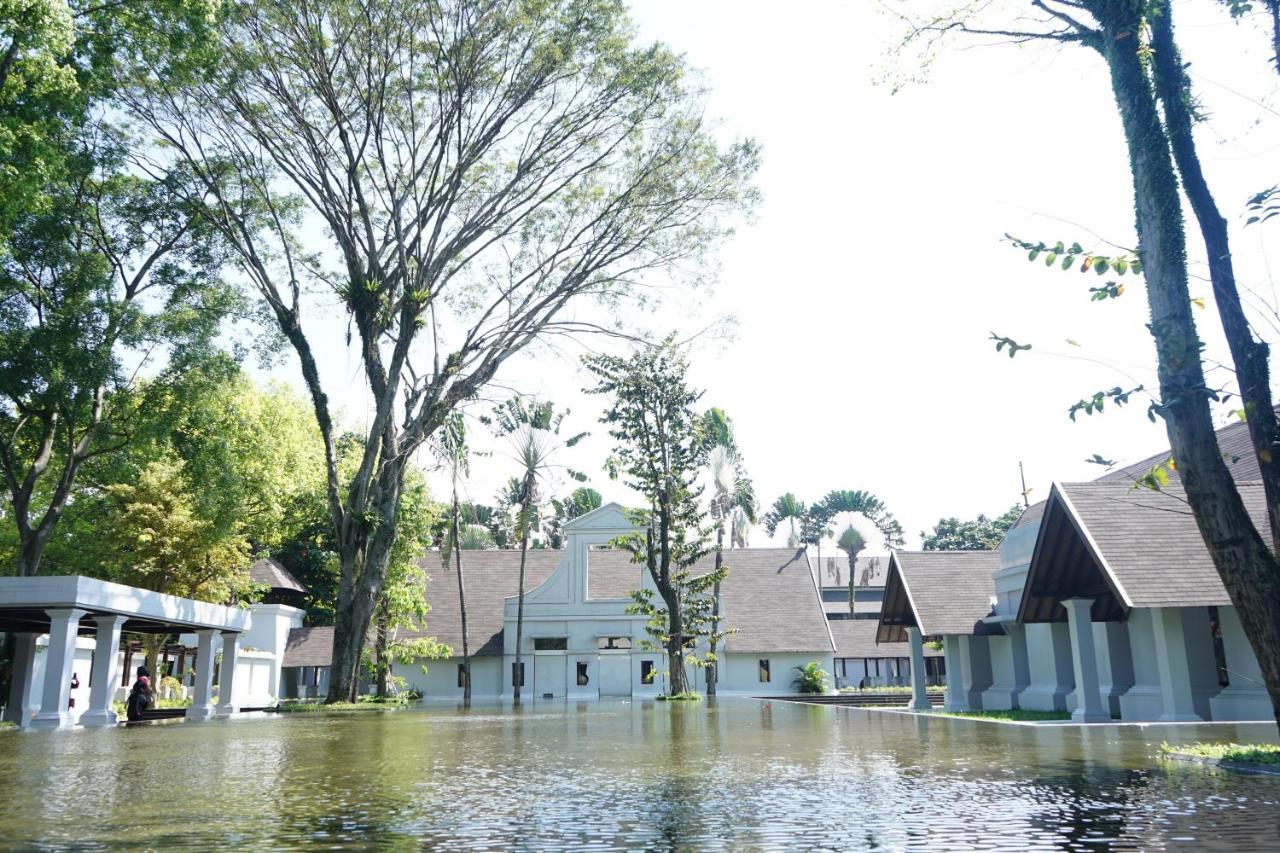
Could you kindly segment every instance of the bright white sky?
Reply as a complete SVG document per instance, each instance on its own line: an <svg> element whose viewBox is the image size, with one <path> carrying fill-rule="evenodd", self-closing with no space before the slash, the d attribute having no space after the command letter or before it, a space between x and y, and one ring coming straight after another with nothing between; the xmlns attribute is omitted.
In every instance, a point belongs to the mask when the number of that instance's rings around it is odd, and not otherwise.
<svg viewBox="0 0 1280 853"><path fill-rule="evenodd" d="M1162 426L1148 423L1145 397L1124 410L1068 421L1066 410L1076 399L1116 385L1155 384L1144 291L1135 277L1121 300L1091 304L1087 288L1104 282L1095 275L1046 270L1000 240L1004 233L1107 251L1106 242L1133 246L1131 187L1119 122L1101 60L1087 49L1044 46L973 47L959 41L938 58L928 81L895 94L878 82L890 69L885 48L902 37L902 26L872 1L781 4L727 0L635 0L634 14L642 41L661 40L683 53L710 86L709 113L721 118L726 136L754 136L763 146L762 205L722 251L718 287L695 307L680 297L636 321L644 329L691 333L726 315L736 320L733 336L703 339L693 354L693 380L732 417L756 488L765 505L787 490L811 502L834 488L867 489L884 499L907 530L909 547L941 517L999 513L1019 500L1018 463L1024 462L1032 501L1046 497L1051 481L1092 479L1103 471L1083 461L1094 453L1128 462L1167 447ZM1267 38L1260 25L1235 23L1213 2L1180 3L1178 33L1211 122L1198 137L1208 176L1232 225L1237 274L1261 304L1274 305L1279 222L1243 228L1245 199L1280 180L1280 77L1266 63ZM590 380L576 363L581 350L541 348L499 377L505 384L571 406L570 431L595 430L565 461L589 472L606 500L630 498L599 469L611 443L595 421L602 401L578 393ZM363 421L367 397L353 352L332 347L322 364L332 393L352 421ZM1192 231L1193 289L1209 306L1197 314L1212 357L1223 353L1197 235ZM499 455L476 463L471 497L486 502L516 465ZM993 331L1035 346L1011 361L986 338ZM1271 340L1280 321L1269 307L1258 319ZM295 362L274 371L299 386Z"/></svg>

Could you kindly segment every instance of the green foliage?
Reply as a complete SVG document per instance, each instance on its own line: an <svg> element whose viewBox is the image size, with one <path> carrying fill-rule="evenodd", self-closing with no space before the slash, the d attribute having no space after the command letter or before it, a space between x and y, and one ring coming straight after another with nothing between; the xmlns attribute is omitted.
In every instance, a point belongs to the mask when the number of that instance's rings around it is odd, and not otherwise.
<svg viewBox="0 0 1280 853"><path fill-rule="evenodd" d="M1172 744L1163 741L1158 752L1163 757L1177 757L1186 756L1215 759L1223 761L1250 764L1280 765L1280 745L1272 743L1244 744L1236 743L1213 743L1197 742L1193 744Z"/></svg>
<svg viewBox="0 0 1280 853"><path fill-rule="evenodd" d="M655 697L655 701L700 701L704 698L701 694L694 691L685 691L680 693L670 694L661 694Z"/></svg>
<svg viewBox="0 0 1280 853"><path fill-rule="evenodd" d="M996 342L996 352L1004 351L1007 346L1007 354L1012 359L1020 351L1032 349L1032 344L1020 344L1008 337L998 335L994 332L990 332L989 339Z"/></svg>
<svg viewBox="0 0 1280 853"><path fill-rule="evenodd" d="M1110 270L1121 276L1126 274L1141 275L1142 267L1141 259L1135 254L1104 255L1087 251L1076 242L1067 247L1060 241L1051 246L1042 242L1032 243L1007 234L1005 237L1014 247L1028 251L1028 261L1035 261L1043 253L1045 257L1045 265L1049 267L1058 266L1063 270L1069 270L1078 259L1080 273L1086 273L1092 269L1099 276L1105 275Z"/></svg>
<svg viewBox="0 0 1280 853"><path fill-rule="evenodd" d="M980 513L973 521L962 521L954 517L940 519L931 533L921 533L924 550L946 551L965 550L992 550L998 546L1006 533L1019 519L1024 508L1015 505L1001 515L992 519Z"/></svg>
<svg viewBox="0 0 1280 853"><path fill-rule="evenodd" d="M958 712L949 712L938 710L923 712L931 716L995 721L1000 722L1051 722L1071 720L1071 713L1064 711L1043 711L1015 709L1011 710L981 710Z"/></svg>
<svg viewBox="0 0 1280 853"><path fill-rule="evenodd" d="M1247 202L1247 209L1251 214L1246 221L1246 225L1264 222L1280 214L1280 183L1264 190L1250 197Z"/></svg>
<svg viewBox="0 0 1280 853"><path fill-rule="evenodd" d="M1075 422L1077 413L1082 411L1087 415L1103 412L1106 399L1111 399L1118 408L1129 402L1130 395L1145 390L1141 384L1127 391L1118 386L1109 390L1098 391L1089 398L1080 400L1072 405L1068 410L1070 419Z"/></svg>
<svg viewBox="0 0 1280 853"><path fill-rule="evenodd" d="M1156 463L1141 475L1135 478L1133 487L1136 489L1141 488L1153 491L1160 491L1169 484L1171 478L1176 472L1176 464L1174 458L1171 456L1166 459Z"/></svg>
<svg viewBox="0 0 1280 853"><path fill-rule="evenodd" d="M598 491L589 487L583 486L577 488L565 498L551 498L552 513L544 519L544 530L549 548L559 549L564 547L564 524L586 513L598 508L602 505L602 496Z"/></svg>
<svg viewBox="0 0 1280 853"><path fill-rule="evenodd" d="M700 642L720 641L726 632L715 629L713 588L727 575L727 567L695 576L693 568L710 549L710 530L703 515L699 477L707 462L712 442L694 408L702 395L687 384L687 358L670 336L658 344L641 348L629 359L603 355L586 358L586 367L599 381L587 392L609 396L609 404L602 418L616 444L606 470L644 497L646 508L630 512L633 522L643 531L620 538L615 545L629 552L634 562L645 567L656 588L635 590L629 612L646 615L650 646L666 649L671 693L687 691L685 661L704 666L707 658L695 653Z"/></svg>
<svg viewBox="0 0 1280 853"><path fill-rule="evenodd" d="M816 662L810 662L803 666L792 667L797 674L791 685L801 694L825 694L828 689L828 673Z"/></svg>
<svg viewBox="0 0 1280 853"><path fill-rule="evenodd" d="M833 534L832 523L839 515L847 513L861 515L873 524L882 535L888 548L903 542L903 532L900 524L879 498L864 490L833 490L817 503L809 506L789 492L776 500L773 506L763 519L766 531L771 537L783 520L788 521L792 530L788 544L794 547L800 544L816 545Z"/></svg>

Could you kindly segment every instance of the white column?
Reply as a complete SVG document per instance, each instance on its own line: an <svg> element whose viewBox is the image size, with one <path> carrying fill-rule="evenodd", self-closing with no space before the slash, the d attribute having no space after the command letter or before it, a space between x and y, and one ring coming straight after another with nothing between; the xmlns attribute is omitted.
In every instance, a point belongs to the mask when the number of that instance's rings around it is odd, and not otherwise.
<svg viewBox="0 0 1280 853"><path fill-rule="evenodd" d="M187 710L186 720L205 720L213 717L217 713L212 701L212 686L215 662L214 639L219 632L215 629L203 629L195 632L198 636L196 665L194 680L194 694L192 706Z"/></svg>
<svg viewBox="0 0 1280 853"><path fill-rule="evenodd" d="M970 710L965 689L966 674L962 655L959 648L959 637L954 635L944 636L944 656L947 682L944 705L944 710L948 712L964 712Z"/></svg>
<svg viewBox="0 0 1280 853"><path fill-rule="evenodd" d="M93 617L97 627L96 645L92 667L90 700L88 708L81 718L81 724L85 726L110 726L115 724L118 718L111 705L120 676L118 658L122 627L127 617L120 615L105 615Z"/></svg>
<svg viewBox="0 0 1280 853"><path fill-rule="evenodd" d="M32 717L33 684L37 634L33 633L15 633L14 655L12 677L4 720L25 727L29 725Z"/></svg>
<svg viewBox="0 0 1280 853"><path fill-rule="evenodd" d="M237 707L235 702L234 685L238 659L238 632L224 631L222 635L222 659L220 670L219 699L216 710L218 716L229 716L237 712Z"/></svg>
<svg viewBox="0 0 1280 853"><path fill-rule="evenodd" d="M70 682L73 670L79 621L89 611L68 608L46 610L50 620L50 630L41 707L40 711L31 722L33 728L62 728L74 725L74 717L68 708L70 697Z"/></svg>
<svg viewBox="0 0 1280 853"><path fill-rule="evenodd" d="M1075 722L1109 722L1111 718L1108 709L1102 704L1096 646L1091 615L1093 599L1073 598L1061 602L1067 612L1073 662L1077 708L1071 714Z"/></svg>
<svg viewBox="0 0 1280 853"><path fill-rule="evenodd" d="M911 660L912 699L908 707L910 710L921 711L930 710L931 706L927 696L927 677L924 660L923 649L923 636L918 628L911 627L907 629L910 644Z"/></svg>
<svg viewBox="0 0 1280 853"><path fill-rule="evenodd" d="M960 653L964 663L965 679L964 688L970 708L978 710L983 708L982 701L983 692L992 686L993 678L989 642L987 636L960 636Z"/></svg>
<svg viewBox="0 0 1280 853"><path fill-rule="evenodd" d="M1196 712L1191 675L1181 611L1176 608L1161 608L1153 610L1153 620L1155 647L1162 697L1162 713L1158 720L1162 722L1183 721L1200 721L1204 718Z"/></svg>

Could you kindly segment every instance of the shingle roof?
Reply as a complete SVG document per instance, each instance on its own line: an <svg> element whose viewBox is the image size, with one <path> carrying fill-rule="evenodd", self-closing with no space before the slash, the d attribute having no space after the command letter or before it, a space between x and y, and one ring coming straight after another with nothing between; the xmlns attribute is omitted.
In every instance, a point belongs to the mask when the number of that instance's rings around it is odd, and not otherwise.
<svg viewBox="0 0 1280 853"><path fill-rule="evenodd" d="M468 636L471 655L501 655L505 598L518 595L520 553L513 550L465 550L461 551L468 615ZM407 631L407 636L431 636L453 648L455 655L461 657L463 650L457 574L453 560L444 567L439 551L420 561L428 573L426 599L430 607L424 632ZM537 587L551 574L563 555L564 551L539 549L527 551L525 592Z"/></svg>
<svg viewBox="0 0 1280 853"><path fill-rule="evenodd" d="M290 630L281 663L281 667L293 667L312 666L325 667L331 664L333 640L333 627L299 627Z"/></svg>
<svg viewBox="0 0 1280 853"><path fill-rule="evenodd" d="M306 591L305 587L282 565L272 558L265 558L255 561L251 566L249 571L252 583L265 585L273 589L281 589L302 592Z"/></svg>
<svg viewBox="0 0 1280 853"><path fill-rule="evenodd" d="M803 552L785 549L731 549L723 556L730 572L722 587L722 606L728 626L739 630L725 641L729 651L830 651L832 644L818 591ZM517 594L519 552L509 550L463 551L463 571L466 581L469 637L472 655L500 655L503 645L504 599ZM452 565L442 568L437 554L423 562L430 576L426 597L431 606L424 632L408 632L408 636L432 636L461 654L461 627L456 576ZM640 587L642 567L631 563L629 554L619 550L587 550L588 595L594 599L627 599L631 591ZM526 591L532 590L552 574L564 551L528 551ZM709 554L694 571L710 571L714 559Z"/></svg>
<svg viewBox="0 0 1280 853"><path fill-rule="evenodd" d="M1255 482L1260 480L1258 463L1248 431L1247 423L1235 422L1217 430L1216 434L1221 452L1234 480L1238 483ZM1166 449L1145 459L1104 474L1098 481L1121 481L1132 483L1156 466L1170 459L1171 451ZM1178 476L1175 470L1172 475Z"/></svg>
<svg viewBox="0 0 1280 853"><path fill-rule="evenodd" d="M1134 607L1173 607L1227 605L1231 603L1200 533L1180 483L1173 481L1160 492L1137 488L1123 481L1112 480L1087 483L1055 484L1054 488L1067 502L1051 500L1051 512L1066 511L1068 503L1085 530L1127 604ZM1260 483L1239 483L1238 488L1253 522L1260 530L1267 530L1265 499Z"/></svg>
<svg viewBox="0 0 1280 853"><path fill-rule="evenodd" d="M1000 566L998 551L899 551L893 551L878 637L883 641L900 641L905 638L905 627L914 623L926 635L971 634L982 630L981 620L990 614L995 590L992 575Z"/></svg>
<svg viewBox="0 0 1280 853"><path fill-rule="evenodd" d="M876 644L878 623L874 620L862 619L860 620L839 620L830 622L829 626L836 644L836 656L840 658L910 658L910 644L905 642L889 642ZM941 656L941 652L925 646L924 653L926 657Z"/></svg>

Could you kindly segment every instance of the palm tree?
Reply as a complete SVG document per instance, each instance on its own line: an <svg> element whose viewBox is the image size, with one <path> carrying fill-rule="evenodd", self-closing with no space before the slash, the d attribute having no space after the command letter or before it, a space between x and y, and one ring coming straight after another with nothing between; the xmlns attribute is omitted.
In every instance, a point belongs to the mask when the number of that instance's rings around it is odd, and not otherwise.
<svg viewBox="0 0 1280 853"><path fill-rule="evenodd" d="M837 542L837 547L847 555L849 567L849 601L851 618L854 609L855 587L855 568L857 556L865 547L866 543L864 538L853 525L849 524L842 532Z"/></svg>
<svg viewBox="0 0 1280 853"><path fill-rule="evenodd" d="M513 689L514 704L521 705L523 617L527 553L531 535L540 525L541 486L556 466L552 461L559 450L576 444L588 434L581 433L563 441L558 438L560 427L566 412L556 413L551 402L525 404L518 400L511 400L495 414L499 434L509 436L515 459L521 468L518 484L515 534L520 544L520 553ZM584 481L586 475L567 469L573 479Z"/></svg>
<svg viewBox="0 0 1280 853"><path fill-rule="evenodd" d="M465 587L461 554L464 542L460 529L460 515L459 484L469 473L469 449L466 443L465 426L461 413L454 413L438 431L435 447L436 455L449 470L451 487L450 534L447 538L443 556L446 569L451 551L455 562L458 583L463 659L463 707L470 707L472 691Z"/></svg>
<svg viewBox="0 0 1280 853"><path fill-rule="evenodd" d="M788 547L799 549L801 542L799 525L803 526L808 515L808 509L804 502L798 500L793 493L788 492L775 501L770 511L764 516L764 522L768 536L773 536L779 524L783 521L787 521L789 525Z"/></svg>
<svg viewBox="0 0 1280 853"><path fill-rule="evenodd" d="M739 491L736 455L726 446L721 444L712 449L708 463L713 492L710 510L716 527L715 572L719 573L723 565L723 550L726 521L731 518ZM716 695L716 686L718 679L718 669L716 656L721 598L721 583L717 580L713 587L712 626L709 661L706 674L707 693L710 697Z"/></svg>

